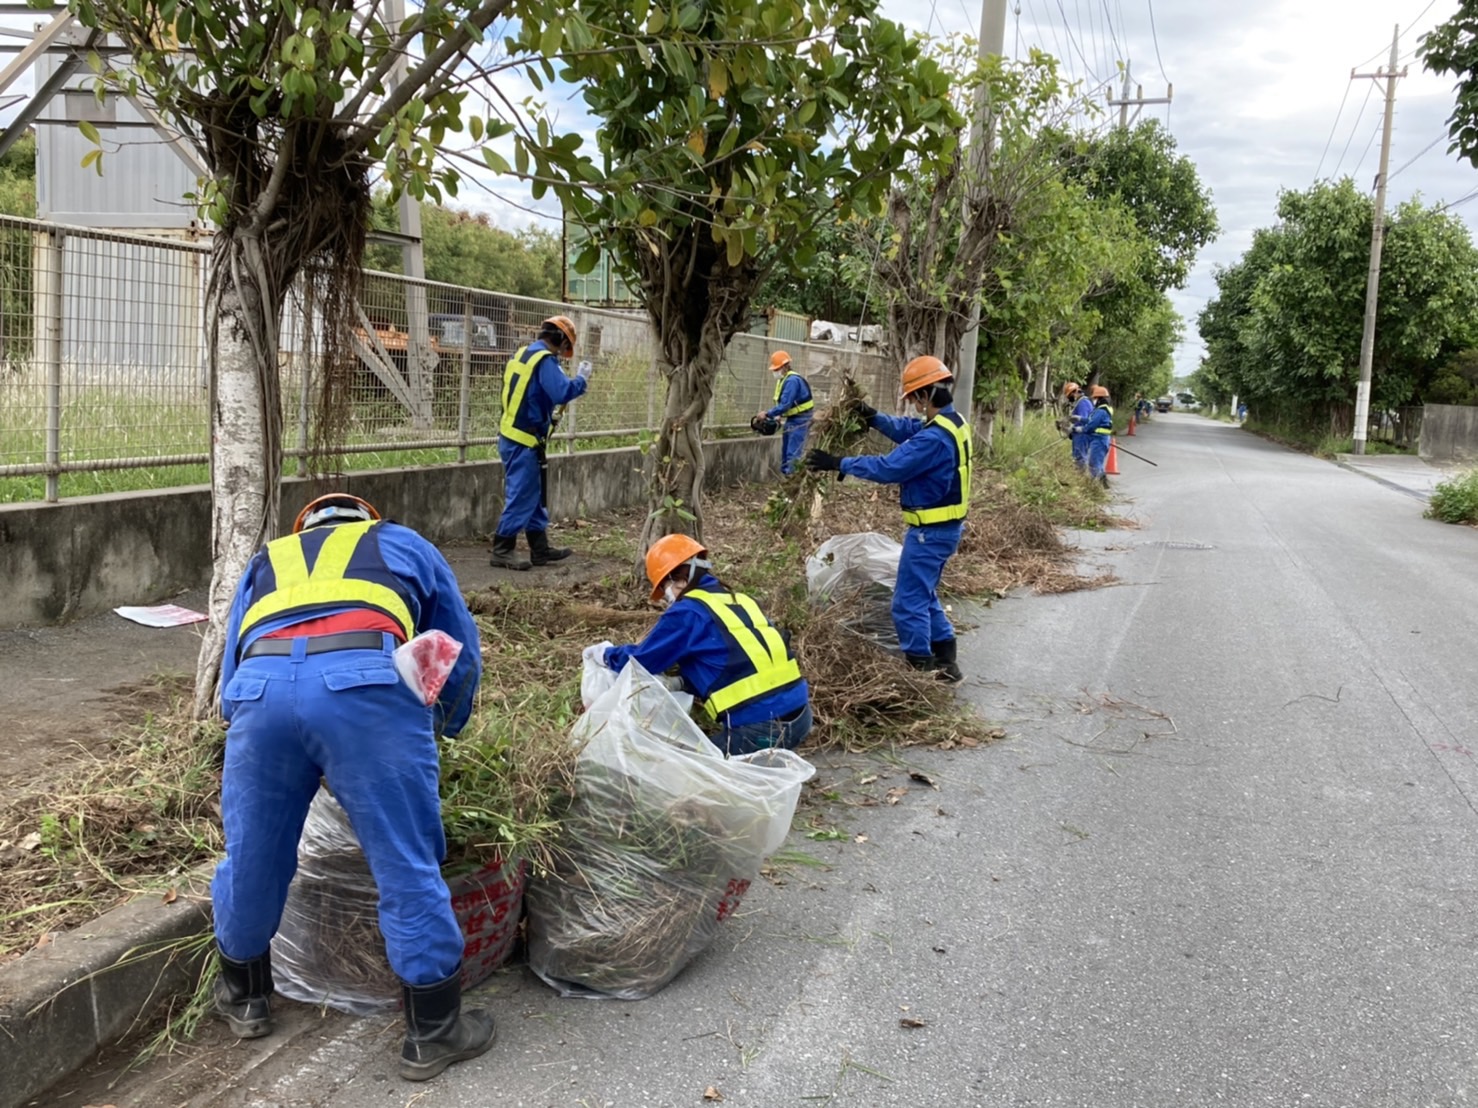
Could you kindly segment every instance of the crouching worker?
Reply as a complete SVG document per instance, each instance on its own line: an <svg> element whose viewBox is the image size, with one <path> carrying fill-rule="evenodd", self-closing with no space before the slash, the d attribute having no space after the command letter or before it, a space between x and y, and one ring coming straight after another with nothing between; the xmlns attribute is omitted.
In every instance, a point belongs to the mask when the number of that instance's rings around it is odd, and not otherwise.
<svg viewBox="0 0 1478 1108"><path fill-rule="evenodd" d="M604 664L618 672L632 658L655 676L676 666L686 688L703 700L706 711L721 729L709 738L726 754L744 754L771 747L793 748L805 739L813 725L808 686L784 637L767 620L754 600L723 585L711 572L707 549L687 535L673 534L658 540L647 552L645 563L654 603L665 600L668 606L641 643L608 648Z"/></svg>
<svg viewBox="0 0 1478 1108"><path fill-rule="evenodd" d="M401 980L406 1029L398 1072L409 1081L431 1079L450 1064L483 1054L495 1038L491 1014L461 1008L460 975L464 941L440 868L446 850L438 793L437 729L455 736L467 722L481 667L478 632L450 567L435 546L410 529L388 521L361 498L337 493L313 500L297 517L292 534L271 542L253 557L237 587L227 625L221 700L227 731L221 797L226 853L211 881L220 968L212 1008L240 1038L258 1038L271 1032L270 996L274 993L269 951L296 868L299 835L322 777L348 815L379 890L379 923L391 967ZM396 645L435 628L463 644L439 701L428 707L399 675L392 656Z"/></svg>
<svg viewBox="0 0 1478 1108"><path fill-rule="evenodd" d="M885 484L898 483L904 520L909 525L903 540L892 606L892 619L906 661L916 669L935 671L937 678L954 683L964 679L957 662L957 640L937 593L945 564L958 548L970 502L972 459L971 428L952 406L952 373L937 357L921 356L909 361L901 376L901 400L917 409L920 418L891 417L863 404L856 409L867 424L900 445L884 456L839 457L817 449L809 452L807 467Z"/></svg>

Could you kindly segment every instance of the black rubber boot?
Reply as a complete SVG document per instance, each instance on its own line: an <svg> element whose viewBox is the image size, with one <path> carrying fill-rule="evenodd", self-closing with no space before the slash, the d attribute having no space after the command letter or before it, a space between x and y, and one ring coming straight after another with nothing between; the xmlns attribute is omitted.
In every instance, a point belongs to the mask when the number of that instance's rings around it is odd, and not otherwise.
<svg viewBox="0 0 1478 1108"><path fill-rule="evenodd" d="M937 676L942 680L951 683L961 682L964 676L957 663L957 640L952 638L931 643Z"/></svg>
<svg viewBox="0 0 1478 1108"><path fill-rule="evenodd" d="M920 655L904 654L905 660L910 667L922 671L934 671L937 667L937 661L933 655Z"/></svg>
<svg viewBox="0 0 1478 1108"><path fill-rule="evenodd" d="M274 992L270 964L270 953L244 962L231 959L218 950L220 970L214 987L213 1012L227 1022L233 1034L244 1039L263 1037L271 1032L270 996Z"/></svg>
<svg viewBox="0 0 1478 1108"><path fill-rule="evenodd" d="M529 570L532 563L519 557L516 552L517 535L509 536L496 535L494 539L490 564L495 567L521 571Z"/></svg>
<svg viewBox="0 0 1478 1108"><path fill-rule="evenodd" d="M402 1049L399 1073L402 1078L413 1081L430 1080L453 1063L477 1057L489 1049L497 1036L491 1014L481 1009L461 1011L460 970L442 981L426 986L401 985L407 1030Z"/></svg>
<svg viewBox="0 0 1478 1108"><path fill-rule="evenodd" d="M531 553L532 564L536 566L544 565L561 560L570 556L573 551L569 548L550 547L546 531L527 531L526 535Z"/></svg>

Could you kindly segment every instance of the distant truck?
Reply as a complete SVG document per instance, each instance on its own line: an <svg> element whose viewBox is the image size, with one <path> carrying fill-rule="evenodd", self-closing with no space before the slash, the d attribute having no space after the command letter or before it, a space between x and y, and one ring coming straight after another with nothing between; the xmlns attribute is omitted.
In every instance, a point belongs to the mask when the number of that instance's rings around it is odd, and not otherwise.
<svg viewBox="0 0 1478 1108"><path fill-rule="evenodd" d="M1156 412L1163 413L1168 412L1172 409L1173 403L1173 397L1168 395L1157 398L1154 405Z"/></svg>

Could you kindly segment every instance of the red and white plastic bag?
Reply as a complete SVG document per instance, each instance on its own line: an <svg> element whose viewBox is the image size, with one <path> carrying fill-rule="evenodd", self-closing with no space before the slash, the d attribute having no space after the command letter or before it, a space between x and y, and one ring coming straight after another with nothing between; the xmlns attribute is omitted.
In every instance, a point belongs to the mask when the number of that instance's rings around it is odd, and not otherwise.
<svg viewBox="0 0 1478 1108"><path fill-rule="evenodd" d="M463 644L441 630L432 630L416 635L394 651L394 664L401 678L421 699L423 704L430 706L436 702L463 648Z"/></svg>

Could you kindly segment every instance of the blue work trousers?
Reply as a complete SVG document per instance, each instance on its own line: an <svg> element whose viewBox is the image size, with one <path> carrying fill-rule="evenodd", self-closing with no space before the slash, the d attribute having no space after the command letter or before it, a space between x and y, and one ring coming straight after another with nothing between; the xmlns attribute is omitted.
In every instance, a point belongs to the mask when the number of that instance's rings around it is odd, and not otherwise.
<svg viewBox="0 0 1478 1108"><path fill-rule="evenodd" d="M906 655L929 656L933 653L932 643L954 639L955 633L939 599L937 590L947 560L956 551L962 535L963 520L946 523L909 527L904 536L891 612L901 649Z"/></svg>
<svg viewBox="0 0 1478 1108"><path fill-rule="evenodd" d="M1073 462L1081 469L1086 469L1089 444L1087 440L1093 436L1081 432L1075 432L1070 434Z"/></svg>
<svg viewBox="0 0 1478 1108"><path fill-rule="evenodd" d="M265 954L277 928L296 867L298 842L310 803L323 776L351 821L377 885L379 923L392 969L406 984L429 985L449 977L460 966L464 942L440 868L446 850L438 793L439 766L431 712L396 673L389 650L394 641L388 635L385 651L354 650L304 655L300 638L294 655L246 658L222 694L232 716L226 740L221 804L227 851L212 880L215 934L221 949L230 959L249 960Z"/></svg>
<svg viewBox="0 0 1478 1108"><path fill-rule="evenodd" d="M793 719L761 721L731 727L726 724L718 734L711 736L711 740L725 753L731 755L745 754L768 748L794 749L809 735L814 723L811 707L808 703Z"/></svg>
<svg viewBox="0 0 1478 1108"><path fill-rule="evenodd" d="M521 445L500 436L497 448L504 468L505 505L496 530L497 536L514 537L525 531L544 532L548 530L549 521L543 498L538 451L534 448Z"/></svg>
<svg viewBox="0 0 1478 1108"><path fill-rule="evenodd" d="M1094 433L1084 436L1090 440L1088 445L1087 462L1090 476L1096 479L1104 476L1105 467L1110 447L1111 435Z"/></svg>
<svg viewBox="0 0 1478 1108"><path fill-rule="evenodd" d="M812 417L808 415L801 418L789 418L785 421L783 432L781 473L789 476L795 471L802 455L812 421Z"/></svg>

